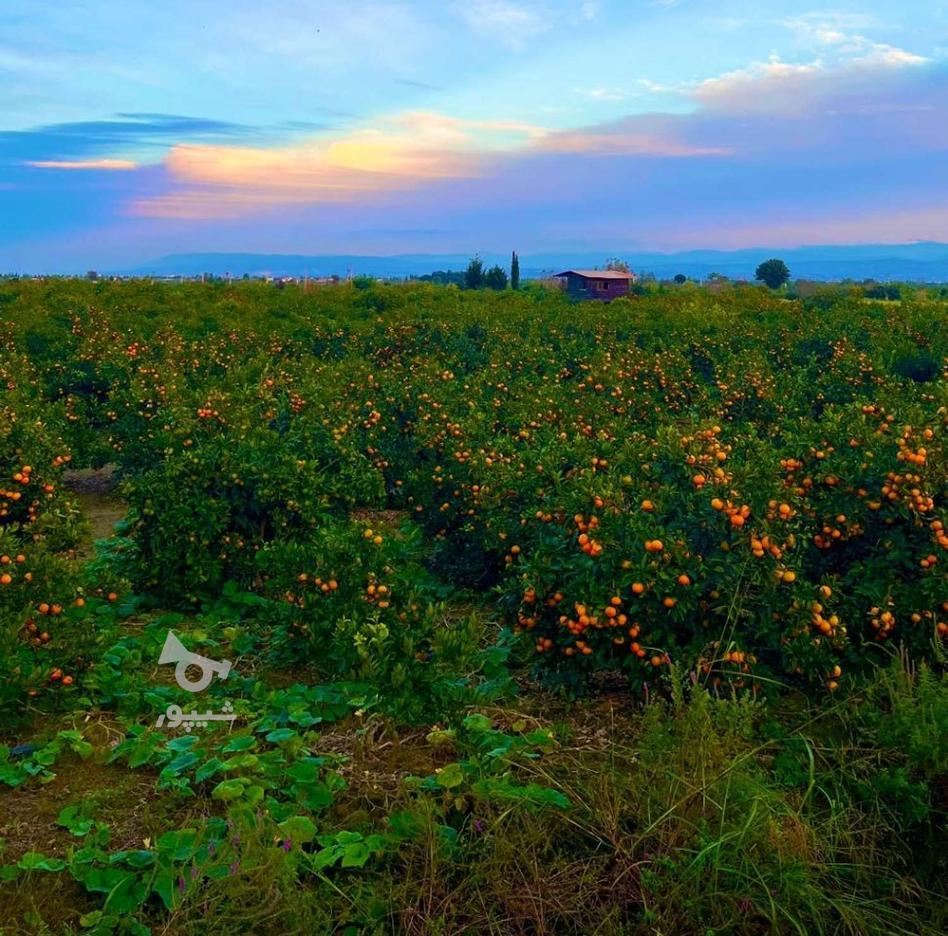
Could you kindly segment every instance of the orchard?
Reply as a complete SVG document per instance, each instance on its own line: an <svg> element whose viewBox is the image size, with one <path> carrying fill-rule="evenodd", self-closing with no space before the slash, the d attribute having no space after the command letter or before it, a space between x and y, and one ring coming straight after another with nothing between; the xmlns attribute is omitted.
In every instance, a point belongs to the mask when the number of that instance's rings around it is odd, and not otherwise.
<svg viewBox="0 0 948 936"><path fill-rule="evenodd" d="M563 810L577 798L541 764L555 742L523 714L553 698L601 732L600 701L641 722L658 758L627 769L640 790L663 789L653 772L694 750L690 731L732 739L707 757L748 756L747 739L782 705L899 718L899 705L873 696L895 666L920 682L938 679L948 652L948 303L932 291L903 289L901 301L869 299L859 287L831 287L807 300L749 285L713 292L687 286L598 304L537 287L485 292L419 283L275 288L266 284L25 281L0 282L0 661L0 728L12 745L46 718L104 725L117 733L108 762L155 768L159 789L224 802L230 822L269 828L261 853L308 868L321 883L343 853L354 867L403 851L427 822L454 861L484 822L509 822L507 808ZM161 633L174 625L207 654L234 657L242 740L218 747L163 738L153 727L156 709L178 698L155 676ZM398 729L430 745L421 778L392 767L411 803L385 826L347 826L396 795L387 778L342 809L344 756L321 752L321 726L358 723L358 749L387 750ZM101 853L95 874L126 862L128 906L105 898L102 926L157 925L189 899L188 880L144 875L131 852ZM725 931L784 932L787 922L764 898L791 880L783 864L760 894L711 900L699 889L679 931L712 920ZM73 473L110 467L123 520L94 552ZM781 745L772 788L807 790L791 809L814 809L815 766L779 731L761 743ZM936 746L921 741L888 781L904 793L944 775ZM190 851L197 881L227 878L215 856L228 850L227 868L259 866L214 831L215 852ZM696 855L709 816L683 814L677 792L666 802L640 802L630 828L645 814L681 817ZM768 799L771 825L735 824L781 862L786 816ZM635 885L658 903L689 879L683 865L665 864ZM646 839L612 840L604 825L582 844L616 862ZM85 747L81 727L45 740L50 759ZM774 925L732 927L744 899ZM71 875L95 894L100 879L72 856ZM11 787L49 770L6 767ZM469 908L453 924L495 932ZM672 832L649 852L681 856ZM514 932L555 932L538 917ZM256 731L272 747L254 754ZM652 724L655 705L674 715ZM648 927L641 907L627 918Z"/></svg>

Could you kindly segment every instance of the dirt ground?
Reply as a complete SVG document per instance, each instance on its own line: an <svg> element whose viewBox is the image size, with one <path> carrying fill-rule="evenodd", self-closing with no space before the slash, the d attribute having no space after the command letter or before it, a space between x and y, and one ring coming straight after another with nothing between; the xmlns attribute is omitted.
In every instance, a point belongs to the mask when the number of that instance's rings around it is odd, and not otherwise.
<svg viewBox="0 0 948 936"><path fill-rule="evenodd" d="M99 469L86 469L66 471L63 476L63 483L75 496L83 513L90 522L91 529L89 539L78 552L78 558L86 558L91 555L94 542L113 536L115 525L125 516L126 506L116 492L117 482L114 466L107 465Z"/></svg>

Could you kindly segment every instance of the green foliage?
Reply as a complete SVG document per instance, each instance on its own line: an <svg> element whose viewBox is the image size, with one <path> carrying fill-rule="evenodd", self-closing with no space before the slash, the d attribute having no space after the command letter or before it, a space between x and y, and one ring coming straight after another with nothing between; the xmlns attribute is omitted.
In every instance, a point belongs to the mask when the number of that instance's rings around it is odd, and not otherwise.
<svg viewBox="0 0 948 936"><path fill-rule="evenodd" d="M757 268L755 272L755 279L764 283L771 289L778 289L788 282L790 277L790 272L784 261L777 258L773 258L761 263Z"/></svg>
<svg viewBox="0 0 948 936"><path fill-rule="evenodd" d="M485 280L485 273L483 263L479 256L475 256L470 261L465 274L465 288L472 290L482 288L486 285Z"/></svg>
<svg viewBox="0 0 948 936"><path fill-rule="evenodd" d="M586 932L943 933L946 713L945 488L944 307L930 291L900 290L899 301L876 301L858 288L823 291L801 301L753 288L643 287L641 299L588 308L535 284L513 290L357 283L308 290L251 283L22 282L2 286L0 443L0 754L2 881L14 925L94 932ZM65 466L115 463L129 517L91 559ZM156 660L170 628L195 652L234 664L196 700ZM218 712L226 702L234 723L175 730L155 721L169 706ZM537 690L531 674L577 698Z"/></svg>
<svg viewBox="0 0 948 936"><path fill-rule="evenodd" d="M508 281L507 274L500 266L496 265L486 271L483 279L483 283L486 288L497 290L501 290L506 289Z"/></svg>

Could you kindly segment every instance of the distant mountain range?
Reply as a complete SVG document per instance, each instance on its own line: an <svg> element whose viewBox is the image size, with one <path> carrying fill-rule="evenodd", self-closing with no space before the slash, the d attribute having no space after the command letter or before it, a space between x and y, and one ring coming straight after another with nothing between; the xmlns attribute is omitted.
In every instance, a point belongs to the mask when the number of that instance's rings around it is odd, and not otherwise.
<svg viewBox="0 0 948 936"><path fill-rule="evenodd" d="M717 272L733 279L752 279L758 263L773 256L780 257L788 264L793 278L829 281L846 279L887 281L948 282L948 244L925 242L896 245L860 245L741 249L732 251L695 250L676 253L616 252L636 273L652 273L662 280L680 274L701 279ZM186 253L174 254L118 272L134 275L173 276L195 276L204 273L235 276L258 275L309 277L352 274L392 278L418 276L438 270L464 270L470 258L470 254L404 254L388 256L348 255L299 255L236 253ZM520 259L523 278L547 276L568 268L590 268L604 265L607 252L587 252L522 254ZM510 254L484 253L480 254L486 265L509 266Z"/></svg>

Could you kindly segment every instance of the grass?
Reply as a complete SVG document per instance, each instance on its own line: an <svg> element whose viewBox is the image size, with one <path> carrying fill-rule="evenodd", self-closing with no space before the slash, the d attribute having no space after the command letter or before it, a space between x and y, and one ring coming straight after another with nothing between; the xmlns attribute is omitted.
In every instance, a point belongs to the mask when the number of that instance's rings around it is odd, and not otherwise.
<svg viewBox="0 0 948 936"><path fill-rule="evenodd" d="M944 896L913 878L909 829L897 815L859 805L851 790L878 769L878 753L856 739L832 742L821 736L822 723L853 719L852 702L782 727L780 739L767 739L759 706L697 694L676 709L657 703L640 712L615 712L605 720L598 699L554 720L544 719L542 702L534 714L501 708L484 712L495 726L549 730L560 742L539 760L523 762L518 776L565 794L573 807L566 811L525 812L466 790L417 798L408 778L432 774L462 753L451 743L434 743L424 730L404 731L378 717L353 718L320 735L320 752L340 758L347 787L326 818L327 827L369 828L383 815L410 809L421 823L421 834L378 867L363 872L298 879L293 864L248 826L239 874L213 883L155 928L160 933L233 932L242 920L256 932L341 932L350 920L354 932L459 933L888 933L915 934L944 932ZM102 764L102 746L89 762L63 761L55 780L43 787L5 793L2 801L8 860L29 849L62 856L72 843L54 821L61 806L84 800L112 832L111 848L128 848L168 827L187 827L219 804L155 794L155 773ZM70 908L86 905L42 874L43 891L20 880L12 905L21 918L28 908L53 928L66 899Z"/></svg>
<svg viewBox="0 0 948 936"><path fill-rule="evenodd" d="M186 891L170 912L149 899L135 923L159 934L300 933L383 934L648 934L934 934L946 931L944 824L947 804L945 734L948 688L943 678L897 661L862 692L818 709L793 696L772 707L744 698L718 698L698 686L644 706L631 705L605 681L580 703L548 692L522 678L517 702L478 708L496 738L550 737L538 752L494 760L474 736L448 733L438 720L411 726L379 713L353 713L307 737L315 752L335 764L344 783L319 821L320 833L340 830L368 834L409 815L413 834L363 867L310 869L299 850L275 847L273 822L261 813L230 813L203 788L193 797L162 786L158 769L108 760L129 724L90 707L7 740L21 741L65 727L79 728L93 749L86 759L64 753L51 780L0 790L1 864L12 865L32 851L67 860L82 843L56 820L65 806L78 804L109 829L109 852L151 847L166 830L198 827L210 817L228 815L237 858L233 870ZM97 932L100 901L65 873L26 871L0 884L4 933ZM123 507L111 493L82 494L95 539L109 534ZM510 782L560 795L570 807L529 806L509 796ZM314 681L315 670L277 671L260 666L253 675L269 688ZM455 786L419 783L460 762L471 774ZM446 608L446 620L484 613L475 601ZM380 515L374 522L392 529L402 518ZM154 684L154 666L142 664L142 679ZM122 632L147 631L149 616Z"/></svg>

